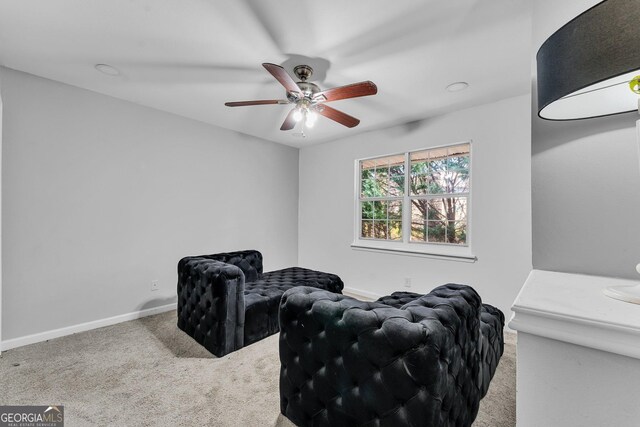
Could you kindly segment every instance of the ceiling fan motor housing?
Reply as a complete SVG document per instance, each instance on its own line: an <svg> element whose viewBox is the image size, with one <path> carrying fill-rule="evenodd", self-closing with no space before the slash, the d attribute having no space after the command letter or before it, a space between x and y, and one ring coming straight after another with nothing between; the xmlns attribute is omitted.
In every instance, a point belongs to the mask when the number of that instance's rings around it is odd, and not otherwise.
<svg viewBox="0 0 640 427"><path fill-rule="evenodd" d="M296 83L299 88L304 98L311 99L316 93L320 92L320 88L316 85L307 81L313 74L313 70L310 66L306 65L297 65L293 70L296 77L300 80Z"/></svg>
<svg viewBox="0 0 640 427"><path fill-rule="evenodd" d="M320 88L316 85L312 83L301 81L303 82L297 82L297 84L305 98L313 98L313 97L316 93L320 92Z"/></svg>

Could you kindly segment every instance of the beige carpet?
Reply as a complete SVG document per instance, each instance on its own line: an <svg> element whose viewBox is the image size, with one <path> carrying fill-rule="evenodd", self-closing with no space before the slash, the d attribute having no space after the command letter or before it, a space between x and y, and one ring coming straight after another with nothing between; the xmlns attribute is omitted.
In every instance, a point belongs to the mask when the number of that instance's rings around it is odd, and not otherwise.
<svg viewBox="0 0 640 427"><path fill-rule="evenodd" d="M217 359L176 328L176 313L172 311L166 313L3 352L0 362L0 405L55 404L65 405L66 426L118 425L123 426L293 426L279 411L278 377L279 373L278 336L273 336L222 358ZM515 426L515 335L506 334L507 346L488 394L483 400L475 426Z"/></svg>

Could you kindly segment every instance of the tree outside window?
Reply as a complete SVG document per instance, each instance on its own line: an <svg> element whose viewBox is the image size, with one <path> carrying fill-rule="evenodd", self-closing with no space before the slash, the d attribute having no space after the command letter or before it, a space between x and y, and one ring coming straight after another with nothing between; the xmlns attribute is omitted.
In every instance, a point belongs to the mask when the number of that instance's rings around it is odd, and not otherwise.
<svg viewBox="0 0 640 427"><path fill-rule="evenodd" d="M468 220L468 202L470 191L470 143L465 143L452 146L428 149L397 155L359 161L360 177L359 211L360 219L360 238L366 239L461 245L468 244L467 234ZM410 227L403 226L408 220ZM405 209L410 209L405 218Z"/></svg>

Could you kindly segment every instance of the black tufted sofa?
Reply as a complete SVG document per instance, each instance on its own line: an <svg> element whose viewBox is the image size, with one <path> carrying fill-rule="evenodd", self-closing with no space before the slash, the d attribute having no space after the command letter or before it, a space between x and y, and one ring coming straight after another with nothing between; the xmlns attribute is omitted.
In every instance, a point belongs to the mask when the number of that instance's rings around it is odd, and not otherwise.
<svg viewBox="0 0 640 427"><path fill-rule="evenodd" d="M341 294L344 284L337 275L296 267L264 273L262 253L255 250L247 250L228 253L186 257L179 261L177 290L178 296L178 327L216 356L222 356L262 339L279 331L278 314L280 299L285 291L296 286L310 286Z"/></svg>
<svg viewBox="0 0 640 427"><path fill-rule="evenodd" d="M486 393L503 351L504 316L501 311L482 302L475 290L469 286L446 284L425 295L398 291L375 302L366 302L308 287L300 287L286 291L280 305L280 350L281 368L280 383L281 413L299 426L470 426L477 415L480 400Z"/></svg>

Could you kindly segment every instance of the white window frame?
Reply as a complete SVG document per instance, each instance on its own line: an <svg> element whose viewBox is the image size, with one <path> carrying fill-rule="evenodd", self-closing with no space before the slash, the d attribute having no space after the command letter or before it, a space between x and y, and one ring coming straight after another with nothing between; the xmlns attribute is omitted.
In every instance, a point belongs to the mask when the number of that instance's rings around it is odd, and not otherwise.
<svg viewBox="0 0 640 427"><path fill-rule="evenodd" d="M389 154L385 154L356 159L354 163L354 239L351 247L356 250L362 250L380 252L387 252L401 255L418 256L468 262L475 262L477 258L472 251L473 238L472 233L472 215L473 147L473 140L465 141L403 151ZM414 152L445 148L469 143L469 188L467 198L467 217L466 244L460 244L411 241L407 227L411 228L411 204L410 183L410 154ZM361 185L360 162L375 159L400 155L405 155L405 183L404 193L402 198L403 208L402 222L403 226L403 241L396 241L368 238L362 238L361 229L362 223L360 205Z"/></svg>

